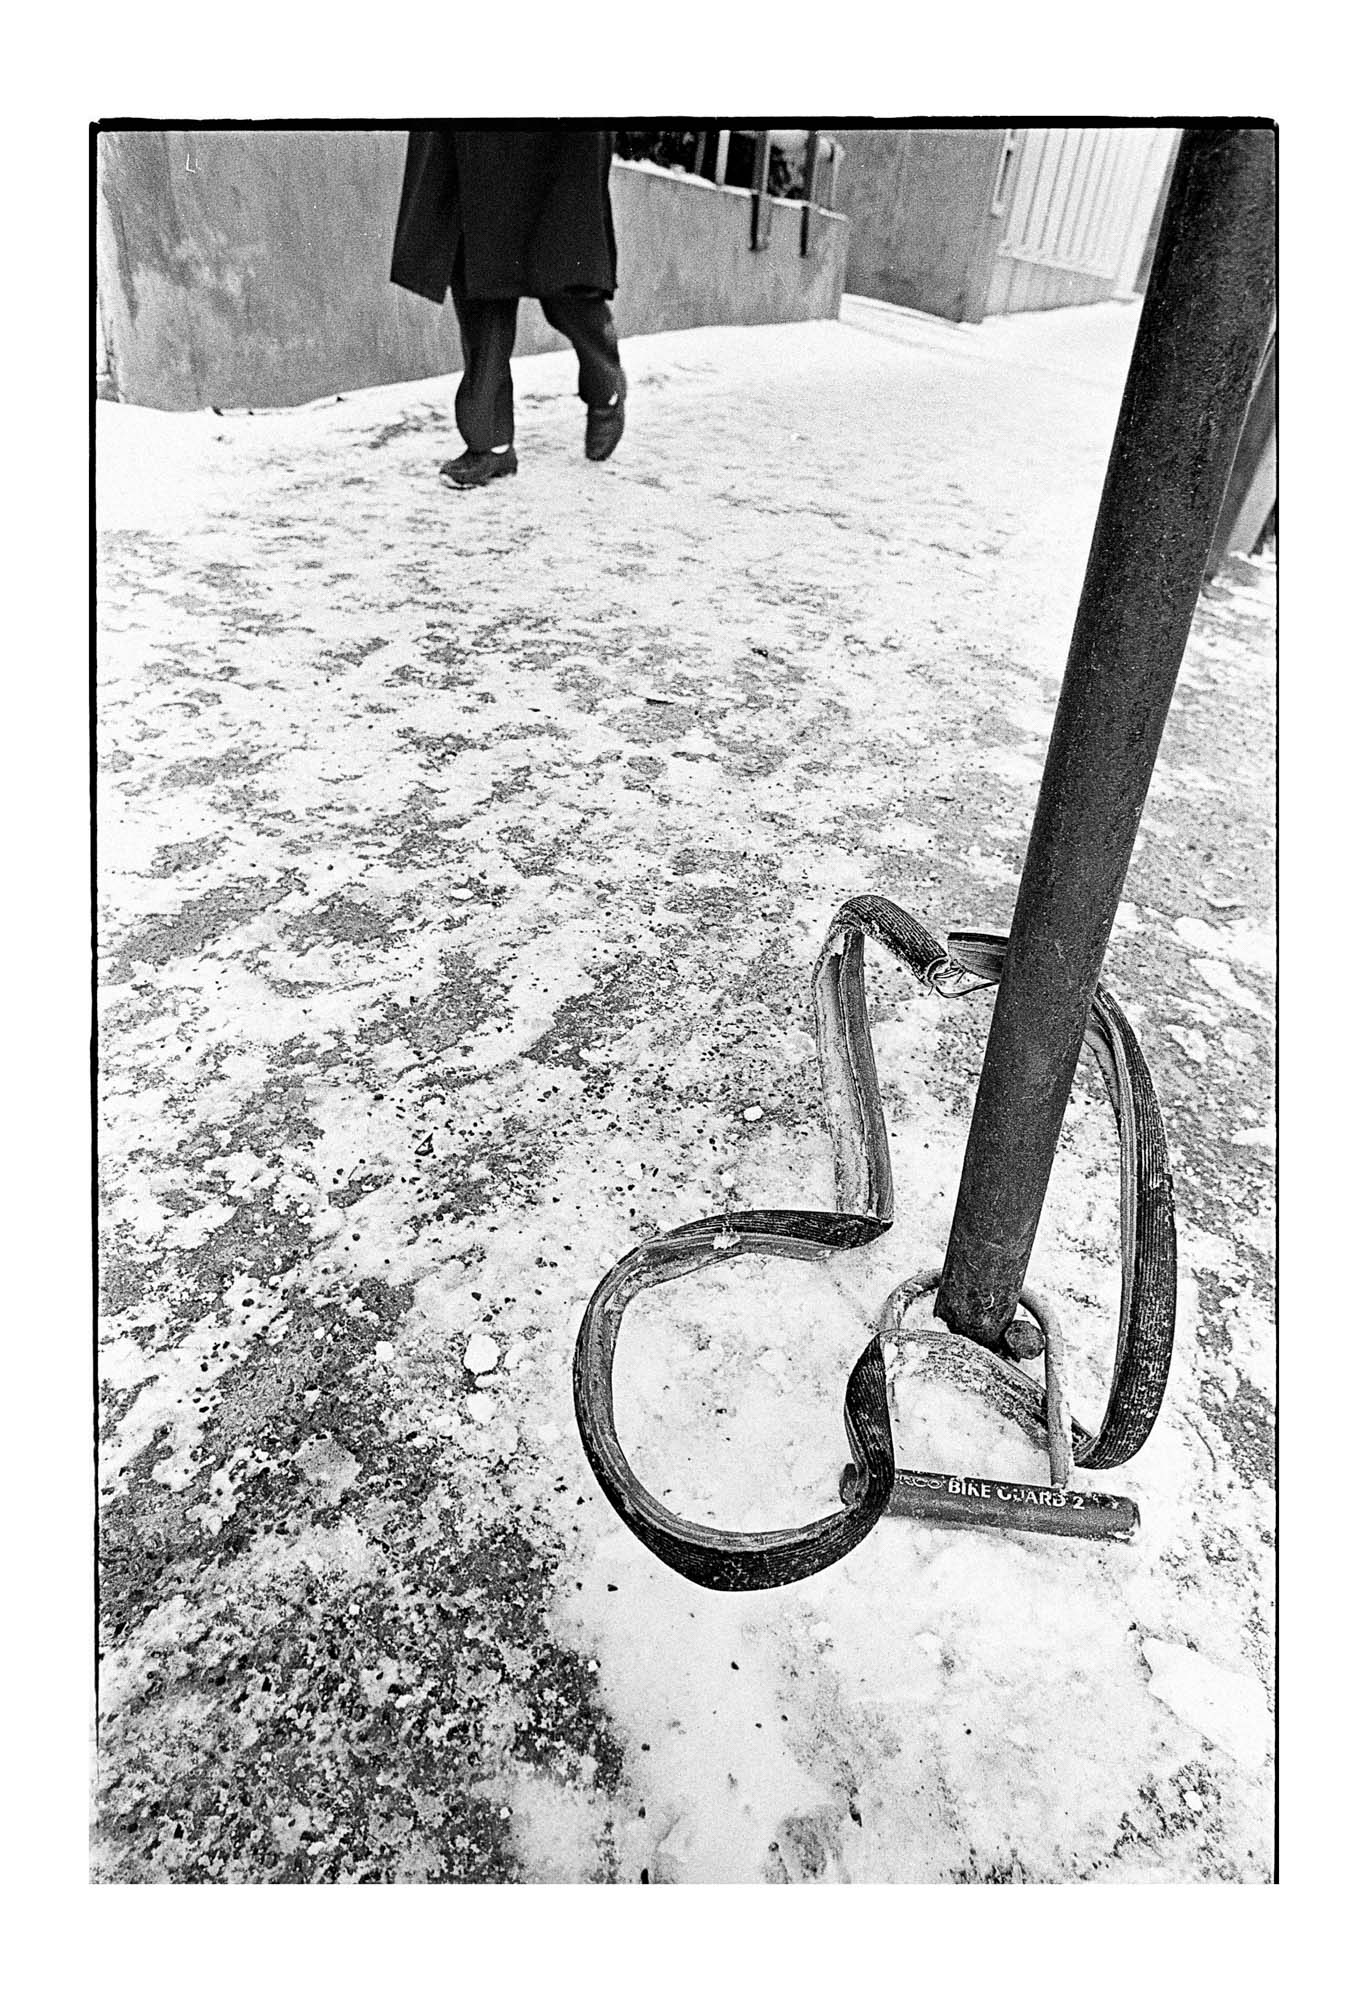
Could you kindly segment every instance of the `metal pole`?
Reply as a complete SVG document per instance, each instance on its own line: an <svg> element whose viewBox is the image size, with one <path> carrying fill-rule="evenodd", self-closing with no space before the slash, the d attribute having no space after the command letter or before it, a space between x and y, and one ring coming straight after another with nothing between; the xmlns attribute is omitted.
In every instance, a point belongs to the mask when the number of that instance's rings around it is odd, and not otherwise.
<svg viewBox="0 0 1368 2000"><path fill-rule="evenodd" d="M1250 400L1207 564L1207 576L1211 576L1230 552L1245 553L1245 549L1234 546L1233 538L1252 499L1266 518L1273 499L1265 485L1261 499L1255 499L1255 488L1271 439L1275 438L1277 411L1277 332L1271 333ZM1254 533L1263 522L1255 520Z"/></svg>
<svg viewBox="0 0 1368 2000"><path fill-rule="evenodd" d="M993 1346L1014 1314L1035 1235L1093 994L1120 897L1244 416L1271 322L1274 303L1274 138L1270 129L1226 126L1189 130L1182 139L1119 415L988 1040L935 1312L955 1331Z"/></svg>
<svg viewBox="0 0 1368 2000"><path fill-rule="evenodd" d="M755 149L752 182L752 249L758 251L766 249L770 243L772 214L771 199L768 193L768 185L772 146L770 130L764 129L753 133Z"/></svg>
<svg viewBox="0 0 1368 2000"><path fill-rule="evenodd" d="M802 199L803 205L800 223L800 256L805 257L809 254L812 222L817 204L817 185L821 140L821 131L813 129L808 131L805 150Z"/></svg>

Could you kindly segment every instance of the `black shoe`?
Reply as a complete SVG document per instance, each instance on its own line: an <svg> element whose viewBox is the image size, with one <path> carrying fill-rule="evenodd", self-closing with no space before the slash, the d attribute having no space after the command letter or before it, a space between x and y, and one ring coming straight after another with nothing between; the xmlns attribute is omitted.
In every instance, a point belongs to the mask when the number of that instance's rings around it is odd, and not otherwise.
<svg viewBox="0 0 1368 2000"><path fill-rule="evenodd" d="M481 486L496 478L515 474L517 470L517 456L512 446L504 450L480 452L468 450L458 458L447 461L439 469L439 476L444 484L453 488L467 488Z"/></svg>
<svg viewBox="0 0 1368 2000"><path fill-rule="evenodd" d="M601 409L588 408L585 438L585 455L589 460L602 461L610 457L624 433L626 389L624 385L611 405Z"/></svg>

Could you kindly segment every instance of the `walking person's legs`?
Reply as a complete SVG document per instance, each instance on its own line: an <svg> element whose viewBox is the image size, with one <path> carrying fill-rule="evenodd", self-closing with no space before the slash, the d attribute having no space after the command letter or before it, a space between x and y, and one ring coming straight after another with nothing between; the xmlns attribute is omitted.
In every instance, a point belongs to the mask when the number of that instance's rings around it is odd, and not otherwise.
<svg viewBox="0 0 1368 2000"><path fill-rule="evenodd" d="M465 298L452 292L462 341L463 371L455 396L455 422L467 449L461 458L449 461L440 470L446 484L479 485L516 471L517 461L513 450L514 416L511 358L516 335L518 300L514 298L483 299Z"/></svg>
<svg viewBox="0 0 1368 2000"><path fill-rule="evenodd" d="M587 406L585 451L588 458L605 460L617 445L625 427L626 378L620 362L617 337L608 300L600 293L566 291L542 297L538 303L551 326L571 341L579 362L578 393Z"/></svg>

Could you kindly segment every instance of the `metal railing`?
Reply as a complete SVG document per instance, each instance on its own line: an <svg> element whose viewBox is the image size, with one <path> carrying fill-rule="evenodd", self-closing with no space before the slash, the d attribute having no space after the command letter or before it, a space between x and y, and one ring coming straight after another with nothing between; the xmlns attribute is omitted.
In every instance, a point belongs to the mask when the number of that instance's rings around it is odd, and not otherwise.
<svg viewBox="0 0 1368 2000"><path fill-rule="evenodd" d="M803 258L810 254L815 242L817 223L823 209L833 207L844 149L834 139L818 130L783 128L721 128L714 134L704 131L699 136L695 150L694 172L703 178L711 138L716 141L710 178L719 186L726 184L732 137L741 137L753 141L751 249L758 251L769 247L774 199L796 199L801 207L799 253ZM799 195L774 197L770 191L774 151L795 152L801 147L803 158Z"/></svg>

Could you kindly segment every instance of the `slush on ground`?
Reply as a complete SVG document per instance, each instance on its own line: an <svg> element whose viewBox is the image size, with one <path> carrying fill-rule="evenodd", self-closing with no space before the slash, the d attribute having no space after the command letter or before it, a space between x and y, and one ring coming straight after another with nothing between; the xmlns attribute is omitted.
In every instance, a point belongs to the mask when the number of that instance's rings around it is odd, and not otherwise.
<svg viewBox="0 0 1368 2000"><path fill-rule="evenodd" d="M839 1567L759 1596L707 1593L663 1568L617 1519L584 1464L570 1397L574 1337L596 1282L637 1241L728 1206L833 1206L807 984L829 918L855 892L889 895L932 930L1008 928L1138 309L1112 304L957 328L858 300L834 323L681 332L628 341L629 430L609 464L587 465L569 351L517 362L519 477L454 495L435 476L453 446L450 379L379 388L294 410L180 416L102 404L98 431L100 1046L102 1217L100 1692L95 1873L109 1882L1267 1881L1272 1869L1272 562L1232 560L1203 593L1103 976L1138 1032L1166 1111L1179 1231L1178 1334L1165 1411L1138 1458L1093 1482L1138 1501L1142 1526L1127 1546L882 1522ZM892 1286L943 1257L992 995L939 1002L870 948L871 1015L898 1197L889 1234L822 1267L745 1260L651 1292L626 1317L616 1373L618 1429L639 1477L677 1513L731 1528L787 1527L836 1507L845 1378ZM1116 1132L1099 1075L1084 1055L1029 1276L1064 1318L1080 1417L1095 1425L1109 1382L1120 1290ZM1044 1481L1043 1455L987 1406L925 1371L911 1346L890 1362L898 1458L934 1470Z"/></svg>

